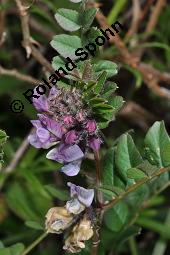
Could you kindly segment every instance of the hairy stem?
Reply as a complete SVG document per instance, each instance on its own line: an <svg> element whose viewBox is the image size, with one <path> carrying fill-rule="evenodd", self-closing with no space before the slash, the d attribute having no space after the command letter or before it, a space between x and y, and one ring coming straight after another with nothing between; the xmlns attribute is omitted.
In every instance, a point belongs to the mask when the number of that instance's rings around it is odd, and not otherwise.
<svg viewBox="0 0 170 255"><path fill-rule="evenodd" d="M93 244L92 251L91 255L97 255L98 251L98 247L100 242L100 229L102 221L103 214L102 211L103 197L102 192L97 189L96 194L97 200L96 217L96 222L94 228ZM96 180L97 188L101 186L102 182L101 166L100 159L99 151L97 151L94 153L96 168Z"/></svg>
<svg viewBox="0 0 170 255"><path fill-rule="evenodd" d="M44 233L36 239L33 243L29 245L21 255L26 255L27 254L38 245L41 241L47 237L48 233L44 232L46 233Z"/></svg>

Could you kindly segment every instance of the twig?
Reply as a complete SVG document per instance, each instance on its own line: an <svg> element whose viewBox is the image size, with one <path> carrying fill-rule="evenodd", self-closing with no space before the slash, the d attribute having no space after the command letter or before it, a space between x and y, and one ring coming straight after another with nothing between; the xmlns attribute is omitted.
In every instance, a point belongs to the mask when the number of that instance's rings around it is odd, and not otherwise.
<svg viewBox="0 0 170 255"><path fill-rule="evenodd" d="M161 97L168 99L170 99L170 93L169 91L165 89L160 87L158 83L159 80L158 77L155 77L145 69L143 65L140 65L139 61L140 59L141 58L137 57L131 53L129 51L122 40L121 39L118 34L116 35L111 37L110 39L110 43L114 44L118 49L120 53L122 60L123 63L127 64L133 68L134 68L139 71L142 75L145 82L149 89L150 89L156 94ZM101 11L98 11L96 15L96 17L99 23L103 29L107 29L109 27L109 23L108 25L106 18Z"/></svg>
<svg viewBox="0 0 170 255"><path fill-rule="evenodd" d="M36 84L41 83L41 81L36 79L31 76L22 74L23 73L19 73L16 69L11 69L13 70L6 69L1 66L0 67L0 75L6 75L14 77L22 81L27 82L33 85Z"/></svg>
<svg viewBox="0 0 170 255"><path fill-rule="evenodd" d="M16 167L21 159L23 155L26 151L29 145L28 138L27 140L28 136L26 136L22 143L16 152L13 158L9 164L5 170L4 168L4 172L7 173L11 173ZM32 128L31 131L29 134L32 132Z"/></svg>
<svg viewBox="0 0 170 255"><path fill-rule="evenodd" d="M41 53L34 45L34 44L37 45L38 43L34 40L33 39L30 34L29 23L29 18L27 10L29 9L28 5L27 7L23 6L22 1L23 0L15 0L17 6L19 11L21 22L23 37L23 45L26 50L27 56L28 59L32 53L32 55L33 57L50 72L53 72L53 69L51 65L44 57Z"/></svg>
<svg viewBox="0 0 170 255"><path fill-rule="evenodd" d="M1 9L3 10L0 10L0 45L1 47L3 43L4 43L6 35L5 28L4 29L5 25L5 13L6 15L5 10ZM1 5L2 3L2 9L4 4L5 4L6 0L0 0Z"/></svg>
<svg viewBox="0 0 170 255"><path fill-rule="evenodd" d="M46 233L44 233L35 240L31 245L27 247L23 253L20 255L25 255L29 254L29 252L37 246L41 241L47 237L48 233L44 232Z"/></svg>
<svg viewBox="0 0 170 255"><path fill-rule="evenodd" d="M120 195L116 198L105 205L103 205L103 209L105 210L110 208L116 204L120 201L124 199L129 193L133 192L143 185L144 184L148 182L149 181L150 181L156 177L158 177L164 173L170 171L170 167L165 167L167 168L162 168L155 172L150 176L148 176L142 179L133 185L130 186L124 193Z"/></svg>
<svg viewBox="0 0 170 255"><path fill-rule="evenodd" d="M127 119L129 121L135 123L135 125L137 125L145 131L147 131L150 126L153 122L157 120L157 117L152 114L148 111L136 103L132 101L127 101L129 102L126 102L118 114L120 116Z"/></svg>
<svg viewBox="0 0 170 255"><path fill-rule="evenodd" d="M132 0L133 4L133 16L131 25L125 37L127 39L131 36L137 32L139 24L139 21L141 17L141 13L140 2L139 0Z"/></svg>
<svg viewBox="0 0 170 255"><path fill-rule="evenodd" d="M148 23L145 30L145 33L148 34L153 31L153 30L155 27L157 23L157 21L163 7L165 6L166 0L158 0L153 10ZM145 40L147 36L148 35L146 35Z"/></svg>

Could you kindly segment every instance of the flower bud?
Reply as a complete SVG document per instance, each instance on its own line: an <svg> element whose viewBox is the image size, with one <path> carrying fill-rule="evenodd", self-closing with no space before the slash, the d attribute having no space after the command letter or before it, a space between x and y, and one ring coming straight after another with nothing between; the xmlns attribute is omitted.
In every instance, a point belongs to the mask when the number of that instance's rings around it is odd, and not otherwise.
<svg viewBox="0 0 170 255"><path fill-rule="evenodd" d="M65 142L66 144L70 144L70 145L74 143L76 141L77 137L77 135L75 131L73 130L70 131L65 134Z"/></svg>
<svg viewBox="0 0 170 255"><path fill-rule="evenodd" d="M73 229L73 230L70 236L66 239L65 244L63 248L65 250L68 252L72 253L76 253L82 251L80 250L85 248L85 241L90 239L93 235L93 230L91 225L91 221L86 218L86 215Z"/></svg>
<svg viewBox="0 0 170 255"><path fill-rule="evenodd" d="M47 212L46 217L46 222L45 222L47 233L55 233L59 234L61 233L72 224L73 218L72 214L67 211L65 207L53 207Z"/></svg>
<svg viewBox="0 0 170 255"><path fill-rule="evenodd" d="M91 133L95 132L97 127L96 126L96 122L93 120L89 120L86 125L86 127L87 131Z"/></svg>

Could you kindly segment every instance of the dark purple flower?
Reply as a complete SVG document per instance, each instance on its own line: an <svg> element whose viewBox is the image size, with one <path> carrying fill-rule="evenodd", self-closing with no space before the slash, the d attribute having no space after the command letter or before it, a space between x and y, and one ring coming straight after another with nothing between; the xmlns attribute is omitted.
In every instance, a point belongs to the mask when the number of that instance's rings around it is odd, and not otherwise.
<svg viewBox="0 0 170 255"><path fill-rule="evenodd" d="M58 123L54 120L50 118L45 115L41 114L38 114L38 116L43 125L45 126L47 130L53 134L59 139L61 139L61 138L64 133L64 129L61 124Z"/></svg>
<svg viewBox="0 0 170 255"><path fill-rule="evenodd" d="M92 150L93 148L93 151L98 151L100 148L101 143L101 139L99 138L95 138L93 137L89 139L89 146Z"/></svg>
<svg viewBox="0 0 170 255"><path fill-rule="evenodd" d="M70 188L70 193L71 197L75 199L76 197L78 200L78 201L87 207L89 207L92 203L94 196L94 189L86 189L80 186L76 186L76 185L70 182L67 183L67 184Z"/></svg>
<svg viewBox="0 0 170 255"><path fill-rule="evenodd" d="M95 120L89 120L86 125L86 127L87 131L91 133L95 132L97 127L96 124Z"/></svg>
<svg viewBox="0 0 170 255"><path fill-rule="evenodd" d="M65 134L65 139L64 140L66 144L73 144L76 140L78 137L76 133L76 131L72 130L68 132Z"/></svg>

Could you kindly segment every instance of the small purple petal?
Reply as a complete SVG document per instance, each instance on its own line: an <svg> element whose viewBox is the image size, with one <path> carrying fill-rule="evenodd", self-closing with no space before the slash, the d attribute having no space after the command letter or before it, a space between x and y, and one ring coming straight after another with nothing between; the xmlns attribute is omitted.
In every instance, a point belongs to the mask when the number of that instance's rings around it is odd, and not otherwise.
<svg viewBox="0 0 170 255"><path fill-rule="evenodd" d="M43 128L38 128L36 133L40 141L40 142L44 143L48 142L49 138L50 140L50 135L49 131Z"/></svg>
<svg viewBox="0 0 170 255"><path fill-rule="evenodd" d="M36 134L34 132L32 135L31 133L28 137L28 140L30 144L36 148L42 148L42 144L39 140Z"/></svg>
<svg viewBox="0 0 170 255"><path fill-rule="evenodd" d="M55 148L51 150L47 153L46 158L52 160L58 161L60 163L64 163L63 158L63 156L59 154L58 149L59 148Z"/></svg>
<svg viewBox="0 0 170 255"><path fill-rule="evenodd" d="M80 169L81 161L75 161L73 162L65 165L61 168L61 172L65 173L67 176L75 176L79 173Z"/></svg>
<svg viewBox="0 0 170 255"><path fill-rule="evenodd" d="M87 131L91 133L96 131L97 125L96 127L96 122L93 120L89 120L86 125L86 127Z"/></svg>
<svg viewBox="0 0 170 255"><path fill-rule="evenodd" d="M54 85L50 90L50 92L48 98L49 99L53 98L52 97L57 95L58 91L58 90Z"/></svg>
<svg viewBox="0 0 170 255"><path fill-rule="evenodd" d="M66 125L73 124L74 120L72 116L69 115L64 117L64 122Z"/></svg>
<svg viewBox="0 0 170 255"><path fill-rule="evenodd" d="M70 182L67 183L67 184L70 188L70 193L71 197L77 197L78 200L87 207L89 207L91 204L93 200L94 196L94 190L92 189L86 189L82 187L78 186L77 186L74 184Z"/></svg>
<svg viewBox="0 0 170 255"><path fill-rule="evenodd" d="M44 125L45 125L48 130L49 131L54 134L57 138L61 138L63 134L63 130L62 125L58 123L54 120L42 114L38 114L38 116L40 120L43 124Z"/></svg>
<svg viewBox="0 0 170 255"><path fill-rule="evenodd" d="M61 163L69 163L76 160L83 158L84 154L83 153L78 145L73 145L71 146L63 144L60 144L60 146L52 150L47 154L47 158L53 160L57 161Z"/></svg>
<svg viewBox="0 0 170 255"><path fill-rule="evenodd" d="M36 87L34 90L34 95L38 95L40 97L38 98L34 98L33 96L33 104L37 111L42 112L48 112L49 108L47 98L45 95L39 95L36 91Z"/></svg>
<svg viewBox="0 0 170 255"><path fill-rule="evenodd" d="M89 147L95 151L98 151L100 149L101 141L99 138L90 138L89 143Z"/></svg>
<svg viewBox="0 0 170 255"><path fill-rule="evenodd" d="M76 140L78 137L75 131L74 130L70 130L72 131L67 132L65 136L65 143L68 144L73 144Z"/></svg>

